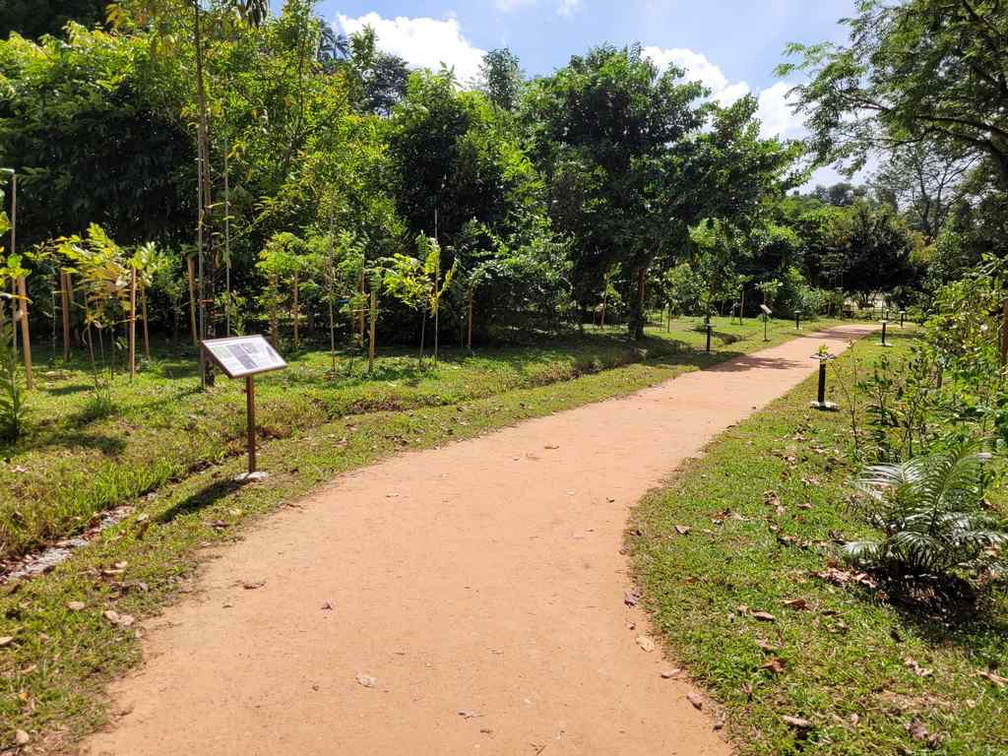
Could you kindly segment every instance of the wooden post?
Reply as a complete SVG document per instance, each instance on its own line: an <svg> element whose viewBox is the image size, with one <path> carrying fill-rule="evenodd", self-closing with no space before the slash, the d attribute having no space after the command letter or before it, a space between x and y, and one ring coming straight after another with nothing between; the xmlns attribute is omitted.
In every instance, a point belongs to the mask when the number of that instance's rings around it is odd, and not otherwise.
<svg viewBox="0 0 1008 756"><path fill-rule="evenodd" d="M1001 361L1004 365L1008 357L1008 297L1003 301L1002 324L1001 355Z"/></svg>
<svg viewBox="0 0 1008 756"><path fill-rule="evenodd" d="M63 331L63 344L64 360L69 359L71 350L70 329L70 311L69 280L70 274L64 270L60 270L61 296L62 317Z"/></svg>
<svg viewBox="0 0 1008 756"><path fill-rule="evenodd" d="M148 363L151 359L151 357L148 324L148 318L147 301L146 286L141 287L142 311L144 348L145 354Z"/></svg>
<svg viewBox="0 0 1008 756"><path fill-rule="evenodd" d="M128 349L129 369L128 371L130 379L135 378L136 370L135 348L136 344L136 316L137 272L135 268L131 268L130 275L130 310L128 326Z"/></svg>
<svg viewBox="0 0 1008 756"><path fill-rule="evenodd" d="M365 325L365 307L363 302L364 292L364 271L362 266L358 281L358 301L360 302L357 313L357 330L358 344L362 346L364 341Z"/></svg>
<svg viewBox="0 0 1008 756"><path fill-rule="evenodd" d="M296 271L293 278L293 317L294 321L293 328L293 333L294 349L297 350L299 346L299 283Z"/></svg>
<svg viewBox="0 0 1008 756"><path fill-rule="evenodd" d="M370 294L369 341L368 352L368 369L369 373L373 371L373 367L375 355L376 337L376 293L373 288Z"/></svg>
<svg viewBox="0 0 1008 756"><path fill-rule="evenodd" d="M190 315L191 333L194 345L199 347L199 337L197 329L196 316L195 272L193 259L190 256L187 260L187 266L190 304Z"/></svg>
<svg viewBox="0 0 1008 756"><path fill-rule="evenodd" d="M34 386L29 326L29 314L26 281L25 276L20 276L17 282L19 296L21 297L19 307L20 313L19 317L20 321L23 346L23 355L26 377L26 385L28 390L32 390Z"/></svg>
<svg viewBox="0 0 1008 756"><path fill-rule="evenodd" d="M473 316L473 306L474 292L470 290L468 299L467 316L467 348L471 353L472 347L472 338Z"/></svg>
<svg viewBox="0 0 1008 756"><path fill-rule="evenodd" d="M247 413L248 453L248 473L255 473L257 464L256 455L256 436L254 376L249 374L246 378Z"/></svg>

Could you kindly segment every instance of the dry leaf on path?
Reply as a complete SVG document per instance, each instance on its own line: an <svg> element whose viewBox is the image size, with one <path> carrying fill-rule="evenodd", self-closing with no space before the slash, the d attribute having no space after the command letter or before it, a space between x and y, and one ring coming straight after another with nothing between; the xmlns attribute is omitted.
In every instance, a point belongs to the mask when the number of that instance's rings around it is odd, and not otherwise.
<svg viewBox="0 0 1008 756"><path fill-rule="evenodd" d="M1002 676L987 670L980 670L975 674L988 680L994 684L1000 689L1005 688L1008 683L1008 678ZM0 645L3 645L1 641Z"/></svg>
<svg viewBox="0 0 1008 756"><path fill-rule="evenodd" d="M482 715L476 711L472 710L458 710L457 714L467 720L474 718L481 717Z"/></svg>
<svg viewBox="0 0 1008 756"><path fill-rule="evenodd" d="M68 610L73 611L79 611L83 610L86 606L84 602L80 601L69 601L66 606Z"/></svg>
<svg viewBox="0 0 1008 756"><path fill-rule="evenodd" d="M751 612L752 617L760 621L769 622L776 622L776 617L768 612L762 611Z"/></svg>
<svg viewBox="0 0 1008 756"><path fill-rule="evenodd" d="M689 701L697 710L701 710L703 707L703 698L698 694L694 692L687 692L686 697Z"/></svg>
<svg viewBox="0 0 1008 756"><path fill-rule="evenodd" d="M660 673L661 678L666 679L671 679L675 678L682 672L682 668L673 668L675 669L665 670Z"/></svg>
<svg viewBox="0 0 1008 756"><path fill-rule="evenodd" d="M655 650L655 646L654 642L649 636L637 636L636 642L639 647L644 651L649 653Z"/></svg>
<svg viewBox="0 0 1008 756"><path fill-rule="evenodd" d="M27 745L30 741L30 737L28 733L22 729L18 729L15 733L15 742L18 746L22 746Z"/></svg>
<svg viewBox="0 0 1008 756"><path fill-rule="evenodd" d="M932 670L922 667L912 656L907 656L905 659L905 666L912 670L918 677L924 677L932 675Z"/></svg>
<svg viewBox="0 0 1008 756"><path fill-rule="evenodd" d="M641 591L639 587L634 587L631 591L625 593L623 601L627 606L632 607L637 605L641 597Z"/></svg>
<svg viewBox="0 0 1008 756"><path fill-rule="evenodd" d="M378 682L377 678L369 675L361 674L356 674L356 681L362 686L368 688L374 688Z"/></svg>
<svg viewBox="0 0 1008 756"><path fill-rule="evenodd" d="M257 589L262 587L266 584L266 580L258 580L256 581L242 581L242 587L246 590L252 590Z"/></svg>
<svg viewBox="0 0 1008 756"><path fill-rule="evenodd" d="M676 524L674 527L675 530L679 535L684 536L690 532L691 528L690 526Z"/></svg>
<svg viewBox="0 0 1008 756"><path fill-rule="evenodd" d="M927 740L930 734L928 729L921 720L915 717L906 725L906 729L913 739L919 741Z"/></svg>
<svg viewBox="0 0 1008 756"><path fill-rule="evenodd" d="M808 601L803 598L794 598L796 599L785 600L782 604L786 607L797 610L806 610L808 607Z"/></svg>
<svg viewBox="0 0 1008 756"><path fill-rule="evenodd" d="M0 638L0 648L4 647L12 643L14 639L13 636L4 636Z"/></svg>
<svg viewBox="0 0 1008 756"><path fill-rule="evenodd" d="M783 674L785 670L785 664L784 660L778 657L774 657L761 665L761 668L769 671L775 674Z"/></svg>

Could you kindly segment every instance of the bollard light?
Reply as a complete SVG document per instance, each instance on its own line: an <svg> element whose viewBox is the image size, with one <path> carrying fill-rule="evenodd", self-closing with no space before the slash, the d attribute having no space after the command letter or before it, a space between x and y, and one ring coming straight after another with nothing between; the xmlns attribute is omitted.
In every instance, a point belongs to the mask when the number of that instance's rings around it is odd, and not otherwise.
<svg viewBox="0 0 1008 756"><path fill-rule="evenodd" d="M796 308L795 313L795 326L796 330L800 330L800 320L801 310Z"/></svg>
<svg viewBox="0 0 1008 756"><path fill-rule="evenodd" d="M706 325L706 352L709 353L711 352L711 343L712 325L709 321Z"/></svg>
<svg viewBox="0 0 1008 756"><path fill-rule="evenodd" d="M819 361L819 372L818 379L817 400L810 403L810 407L823 411L837 411L839 408L836 403L827 401L825 397L827 370L827 363L831 360L835 359L836 355L830 353L823 347L815 354L810 357Z"/></svg>
<svg viewBox="0 0 1008 756"><path fill-rule="evenodd" d="M884 319L881 321L882 327L882 332L881 341L880 345L884 347L889 347L894 346L887 342L887 328L888 320Z"/></svg>
<svg viewBox="0 0 1008 756"><path fill-rule="evenodd" d="M905 326L904 325L906 314L906 310L902 308L899 312L900 316L900 327L901 329Z"/></svg>

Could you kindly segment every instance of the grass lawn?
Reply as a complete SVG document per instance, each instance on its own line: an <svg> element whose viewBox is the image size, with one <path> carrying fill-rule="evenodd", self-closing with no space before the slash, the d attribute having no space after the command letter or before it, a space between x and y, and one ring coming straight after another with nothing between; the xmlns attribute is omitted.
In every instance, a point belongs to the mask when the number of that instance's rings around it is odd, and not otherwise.
<svg viewBox="0 0 1008 756"><path fill-rule="evenodd" d="M330 380L328 353L312 352L292 356L290 369L263 377L257 396L261 442L259 466L272 474L263 482L241 487L231 481L244 467L244 403L240 382L223 379L208 393L199 392L190 358L164 356L151 363L131 385L119 377L112 388L117 410L108 417L85 420L91 386L80 364L38 369L42 389L32 395L32 431L22 444L1 450L0 526L7 555L83 529L99 512L123 503L134 506L130 514L53 571L36 579L0 584L0 638L11 638L0 650L0 749L12 743L17 729L25 730L42 752L63 752L79 735L100 725L107 717L103 692L108 679L139 660L140 648L131 618L152 614L178 591L198 562L200 547L236 538L246 521L297 498L335 475L404 449L429 447L533 417L640 389L681 373L766 346L760 323L730 326L725 319L717 319L713 355L698 353L705 337L694 320L676 321L671 332L656 328L643 344L629 344L609 332L525 347L478 350L474 357L447 350L439 366L419 372L414 358L403 352L383 352L370 379L361 374L360 359L352 375ZM772 325L770 344L786 340L793 332L789 323ZM120 622L109 621L106 611L119 612Z"/></svg>
<svg viewBox="0 0 1008 756"><path fill-rule="evenodd" d="M630 538L636 572L657 627L672 654L727 709L730 734L742 754L1008 754L1008 688L976 673L985 670L1008 676L1008 598L1003 591L991 598L983 613L975 616L914 610L890 600L884 589L853 580L839 586L850 574L825 572L834 562L838 542L865 532L865 526L845 509L845 481L855 472L845 460L852 433L847 413L818 413L807 408L815 392L814 377L785 397L721 436L702 457L687 464L666 489L652 492L638 508ZM873 337L857 344L835 364L848 376L855 358L868 364L883 352ZM911 339L897 330L889 357L898 364ZM844 405L843 394L835 390L832 398ZM785 715L807 721L788 723Z"/></svg>

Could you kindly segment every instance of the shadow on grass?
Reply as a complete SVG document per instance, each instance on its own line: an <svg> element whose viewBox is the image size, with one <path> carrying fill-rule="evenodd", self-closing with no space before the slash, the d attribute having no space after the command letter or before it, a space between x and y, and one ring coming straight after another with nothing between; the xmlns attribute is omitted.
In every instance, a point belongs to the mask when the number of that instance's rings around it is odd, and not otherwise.
<svg viewBox="0 0 1008 756"><path fill-rule="evenodd" d="M75 383L62 386L49 388L44 388L43 391L48 394L54 396L63 396L82 393L93 389L93 384L85 383Z"/></svg>
<svg viewBox="0 0 1008 756"><path fill-rule="evenodd" d="M161 523L169 523L178 517L198 511L231 494L243 486L243 482L228 478L223 480L219 480L208 485L164 511L156 520Z"/></svg>

